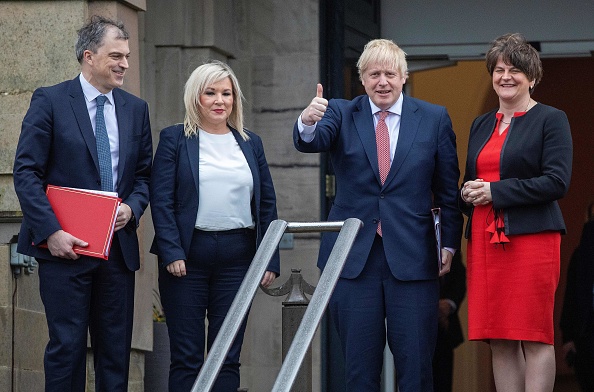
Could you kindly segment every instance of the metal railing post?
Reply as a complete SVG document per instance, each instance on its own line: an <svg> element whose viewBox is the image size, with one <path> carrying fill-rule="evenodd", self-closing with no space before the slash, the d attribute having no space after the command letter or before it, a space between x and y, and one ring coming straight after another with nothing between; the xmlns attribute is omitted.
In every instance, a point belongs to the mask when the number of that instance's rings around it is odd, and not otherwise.
<svg viewBox="0 0 594 392"><path fill-rule="evenodd" d="M305 294L313 295L315 288L304 280L300 269L292 269L292 273L289 279L282 285L276 288L269 289L262 287L260 288L267 294L273 296L280 296L288 294L282 304L282 357L284 361L308 305L309 301ZM312 392L312 355L311 344L309 344L300 370L297 375L292 388L293 392Z"/></svg>
<svg viewBox="0 0 594 392"><path fill-rule="evenodd" d="M357 234L362 225L361 220L354 218L350 218L345 221L319 280L313 295L284 361L271 392L289 392L294 382L306 352L317 328L334 289Z"/></svg>

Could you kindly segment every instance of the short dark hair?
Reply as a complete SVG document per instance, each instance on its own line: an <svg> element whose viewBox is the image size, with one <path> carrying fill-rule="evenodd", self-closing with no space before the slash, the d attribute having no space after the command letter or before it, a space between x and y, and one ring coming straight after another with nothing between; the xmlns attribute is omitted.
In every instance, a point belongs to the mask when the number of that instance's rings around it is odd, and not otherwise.
<svg viewBox="0 0 594 392"><path fill-rule="evenodd" d="M542 78L543 72L542 64L537 50L528 42L522 34L518 33L509 33L499 37L492 41L491 46L485 57L486 61L486 66L490 75L493 75L494 70L500 57L506 64L514 66L526 75L529 80L535 82L534 87L538 84ZM532 86L530 93L535 89Z"/></svg>
<svg viewBox="0 0 594 392"><path fill-rule="evenodd" d="M79 63L82 63L83 55L86 50L89 50L94 53L102 46L104 37L107 31L112 27L117 29L117 39L128 40L129 38L129 34L121 21L117 21L97 15L93 15L78 32L78 38L75 47L76 56Z"/></svg>

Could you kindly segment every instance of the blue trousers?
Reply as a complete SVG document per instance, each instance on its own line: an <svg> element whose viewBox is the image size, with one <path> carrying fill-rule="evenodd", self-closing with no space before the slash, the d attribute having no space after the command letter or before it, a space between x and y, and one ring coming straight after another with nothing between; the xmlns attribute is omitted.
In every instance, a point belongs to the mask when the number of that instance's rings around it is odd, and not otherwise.
<svg viewBox="0 0 594 392"><path fill-rule="evenodd" d="M331 317L338 331L345 359L346 392L379 392L384 348L387 340L394 358L400 392L432 392L432 359L437 335L439 284L437 279L422 281L400 281L393 276L388 266L384 251L382 239L377 234L363 271L354 279L339 279L330 301L329 308Z"/></svg>
<svg viewBox="0 0 594 392"><path fill-rule="evenodd" d="M170 339L171 359L169 379L169 392L185 392L190 391L204 362L205 344L208 351L211 347L248 269L256 250L255 232L246 228L228 231L212 232L195 230L186 264L187 276L175 277L162 267L159 273L159 287ZM217 392L235 392L239 387L240 353L247 319L246 317L228 353L212 391ZM208 332L204 325L208 319Z"/></svg>
<svg viewBox="0 0 594 392"><path fill-rule="evenodd" d="M89 331L94 355L95 381L95 391L100 392L126 392L128 387L129 362L133 320L135 274L126 267L116 235L107 261L91 257L83 256L76 260L66 260L62 262L39 260L39 272L40 292L46 313L49 335L49 340L44 354L45 392L75 392L86 391L86 369L87 335Z"/></svg>

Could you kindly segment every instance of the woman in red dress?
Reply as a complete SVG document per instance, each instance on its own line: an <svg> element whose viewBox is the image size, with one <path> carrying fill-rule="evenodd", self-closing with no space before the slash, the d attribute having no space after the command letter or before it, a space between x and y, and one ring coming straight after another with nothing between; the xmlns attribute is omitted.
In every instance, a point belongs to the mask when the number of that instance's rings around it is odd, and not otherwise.
<svg viewBox="0 0 594 392"><path fill-rule="evenodd" d="M469 339L490 342L495 383L497 391L553 391L555 375L553 309L560 268L560 235L565 233L565 225L557 200L564 196L569 187L572 161L572 144L568 120L564 112L533 100L530 95L542 77L542 65L537 51L519 34L507 34L494 40L486 56L487 69L492 76L493 87L499 98L499 108L477 118L471 127L464 183L460 193L461 208L469 217L466 233L468 240L468 289Z"/></svg>

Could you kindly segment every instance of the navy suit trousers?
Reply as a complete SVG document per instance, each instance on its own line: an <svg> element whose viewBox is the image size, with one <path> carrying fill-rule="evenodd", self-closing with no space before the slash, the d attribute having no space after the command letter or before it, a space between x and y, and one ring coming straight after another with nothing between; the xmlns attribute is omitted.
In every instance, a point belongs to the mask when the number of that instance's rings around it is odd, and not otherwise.
<svg viewBox="0 0 594 392"><path fill-rule="evenodd" d="M135 273L127 268L123 260L117 236L115 236L109 260L83 256L76 260L52 261L39 259L40 294L45 308L49 333L49 339L44 356L46 392L78 392L86 390L86 371L87 331L90 334L94 357L95 379L95 391L100 392L126 392L128 387L129 363L133 321Z"/></svg>
<svg viewBox="0 0 594 392"><path fill-rule="evenodd" d="M171 362L169 378L169 392L186 392L190 391L204 362L205 340L207 351L211 347L243 280L256 251L256 239L254 230L240 229L236 230L213 232L194 230L186 267L187 275L178 278L161 267L159 274L159 287L169 333L171 352ZM237 391L239 384L240 353L246 326L246 317L225 359L212 391L217 392ZM208 318L208 332L205 331L205 318Z"/></svg>
<svg viewBox="0 0 594 392"><path fill-rule="evenodd" d="M386 339L393 355L398 377L399 392L432 392L432 360L437 334L439 285L438 280L402 281L395 278L391 272L386 259L382 238L377 234L362 273L353 279L340 278L331 299L329 307L331 316L338 330L345 359L346 390L350 392L379 392L384 350Z"/></svg>

